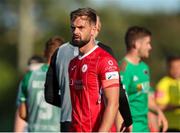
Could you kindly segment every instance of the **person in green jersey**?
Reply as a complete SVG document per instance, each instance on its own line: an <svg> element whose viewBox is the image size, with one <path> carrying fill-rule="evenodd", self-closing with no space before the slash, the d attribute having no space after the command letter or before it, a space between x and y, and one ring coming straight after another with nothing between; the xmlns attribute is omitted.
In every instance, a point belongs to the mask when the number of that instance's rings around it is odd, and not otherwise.
<svg viewBox="0 0 180 133"><path fill-rule="evenodd" d="M119 60L120 70L120 76L122 81L123 87L126 91L128 98L133 121L132 130L134 132L149 132L147 114L148 114L148 110L150 110L157 113L159 121L159 124L162 124L163 130L164 131L168 130L167 129L167 121L164 115L155 102L151 95L152 87L151 89L150 82L150 73L148 65L144 62L142 60L143 58L147 58L149 57L149 53L152 48L151 45L151 32L145 28L136 26L133 26L128 29L125 36L125 42L127 50L127 52L124 58L120 61Z"/></svg>
<svg viewBox="0 0 180 133"><path fill-rule="evenodd" d="M21 118L27 121L28 125L28 132L58 132L60 131L60 127L59 120L60 112L59 108L56 107L49 104L45 102L44 95L44 86L46 75L51 58L52 55L59 46L64 42L62 38L57 36L48 40L45 46L44 55L44 56L47 60L46 59L47 64L43 64L39 65L39 67L34 70L30 71L26 74L21 82L21 86L19 99L17 100L21 103L20 104L18 108L19 110L19 114Z"/></svg>
<svg viewBox="0 0 180 133"><path fill-rule="evenodd" d="M168 132L180 132L180 56L169 56L167 59L167 63L168 75L165 76L161 78L156 87L156 99L157 103L161 109L165 112L165 117L166 115L169 125Z"/></svg>
<svg viewBox="0 0 180 133"><path fill-rule="evenodd" d="M16 112L15 115L14 128L14 132L24 132L28 130L26 130L27 124L22 118L21 120L21 117L19 115L19 111L17 107ZM26 72L33 70L34 70L39 67L39 64L40 66L43 62L44 64L44 58L40 56L36 55L33 56L28 60L27 65ZM17 106L18 107L20 103L18 101L19 97L21 90L20 92L21 87L21 83L20 82L18 89L18 91L16 103Z"/></svg>

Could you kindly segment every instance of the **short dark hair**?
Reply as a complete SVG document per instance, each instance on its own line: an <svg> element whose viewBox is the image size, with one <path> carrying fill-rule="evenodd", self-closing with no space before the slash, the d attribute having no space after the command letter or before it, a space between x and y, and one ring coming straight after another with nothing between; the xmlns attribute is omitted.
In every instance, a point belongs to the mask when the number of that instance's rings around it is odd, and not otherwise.
<svg viewBox="0 0 180 133"><path fill-rule="evenodd" d="M129 28L128 29L125 35L125 42L127 50L130 50L133 46L134 48L134 42L138 39L148 36L151 36L152 35L150 31L147 29L143 27L135 26L133 26Z"/></svg>
<svg viewBox="0 0 180 133"><path fill-rule="evenodd" d="M91 8L80 8L76 10L75 10L70 13L70 17L71 21L74 21L77 17L86 16L88 17L89 22L91 22L95 24L96 24L97 19L97 15L95 10Z"/></svg>
<svg viewBox="0 0 180 133"><path fill-rule="evenodd" d="M45 46L44 55L46 59L50 59L53 54L58 47L64 43L64 39L62 37L58 36L55 36L51 38L46 42Z"/></svg>
<svg viewBox="0 0 180 133"><path fill-rule="evenodd" d="M166 61L168 66L168 68L171 63L172 62L178 60L180 60L180 56L178 55L168 55L166 59Z"/></svg>
<svg viewBox="0 0 180 133"><path fill-rule="evenodd" d="M44 63L44 58L40 56L36 55L32 56L28 61L28 66L34 63Z"/></svg>

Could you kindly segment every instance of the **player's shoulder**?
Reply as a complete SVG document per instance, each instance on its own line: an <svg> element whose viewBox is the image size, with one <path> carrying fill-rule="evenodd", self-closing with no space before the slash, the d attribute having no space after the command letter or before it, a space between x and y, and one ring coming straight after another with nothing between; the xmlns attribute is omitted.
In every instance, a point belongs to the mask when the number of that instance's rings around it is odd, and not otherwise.
<svg viewBox="0 0 180 133"><path fill-rule="evenodd" d="M68 42L65 43L60 46L59 45L58 51L63 51L70 48L71 46L72 45Z"/></svg>
<svg viewBox="0 0 180 133"><path fill-rule="evenodd" d="M156 89L159 90L164 89L168 89L169 85L173 84L174 83L171 77L167 76L163 77L158 81L158 83L156 85Z"/></svg>
<svg viewBox="0 0 180 133"><path fill-rule="evenodd" d="M118 70L118 64L115 58L112 56L106 51L105 50L100 48L100 50L97 56L95 57L100 59L97 60L99 61L99 65L107 66L116 67Z"/></svg>
<svg viewBox="0 0 180 133"><path fill-rule="evenodd" d="M49 65L47 64L42 64L41 69L43 72L47 72L49 67Z"/></svg>
<svg viewBox="0 0 180 133"><path fill-rule="evenodd" d="M78 53L78 47L76 47L71 44L69 43L71 42L67 42L63 44L58 48L58 50L57 55L60 56L62 56L74 53L75 54L77 55Z"/></svg>
<svg viewBox="0 0 180 133"><path fill-rule="evenodd" d="M101 47L98 47L97 52L98 57L102 59L108 59L106 58L111 59L115 60L113 56L105 49Z"/></svg>
<svg viewBox="0 0 180 133"><path fill-rule="evenodd" d="M79 58L78 60L79 56L78 56L74 57L74 58L70 60L69 65L71 65L75 63L79 60Z"/></svg>
<svg viewBox="0 0 180 133"><path fill-rule="evenodd" d="M159 81L159 83L169 83L174 81L171 77L167 76L162 77Z"/></svg>
<svg viewBox="0 0 180 133"><path fill-rule="evenodd" d="M27 84L29 81L34 71L30 70L26 73L25 74L21 82L23 83L21 84Z"/></svg>

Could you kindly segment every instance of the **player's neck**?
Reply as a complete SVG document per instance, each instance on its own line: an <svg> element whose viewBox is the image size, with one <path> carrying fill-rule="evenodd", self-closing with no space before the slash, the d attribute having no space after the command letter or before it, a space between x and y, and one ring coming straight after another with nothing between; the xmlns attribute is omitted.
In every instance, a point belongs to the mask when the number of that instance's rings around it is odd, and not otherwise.
<svg viewBox="0 0 180 133"><path fill-rule="evenodd" d="M79 52L81 56L82 56L87 53L93 48L94 48L95 44L96 45L94 40L92 40L88 42L89 43L85 45L78 50L81 52Z"/></svg>
<svg viewBox="0 0 180 133"><path fill-rule="evenodd" d="M128 52L125 57L127 60L133 64L140 64L138 63L142 60L141 59L136 53L132 52Z"/></svg>

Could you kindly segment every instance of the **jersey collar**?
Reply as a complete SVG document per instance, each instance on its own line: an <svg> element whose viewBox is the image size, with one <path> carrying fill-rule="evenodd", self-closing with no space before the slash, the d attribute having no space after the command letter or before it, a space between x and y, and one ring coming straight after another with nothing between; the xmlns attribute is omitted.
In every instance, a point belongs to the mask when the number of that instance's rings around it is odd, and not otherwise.
<svg viewBox="0 0 180 133"><path fill-rule="evenodd" d="M90 54L100 46L96 45L91 49L91 50L82 56L81 57L79 54L78 59L81 60Z"/></svg>

